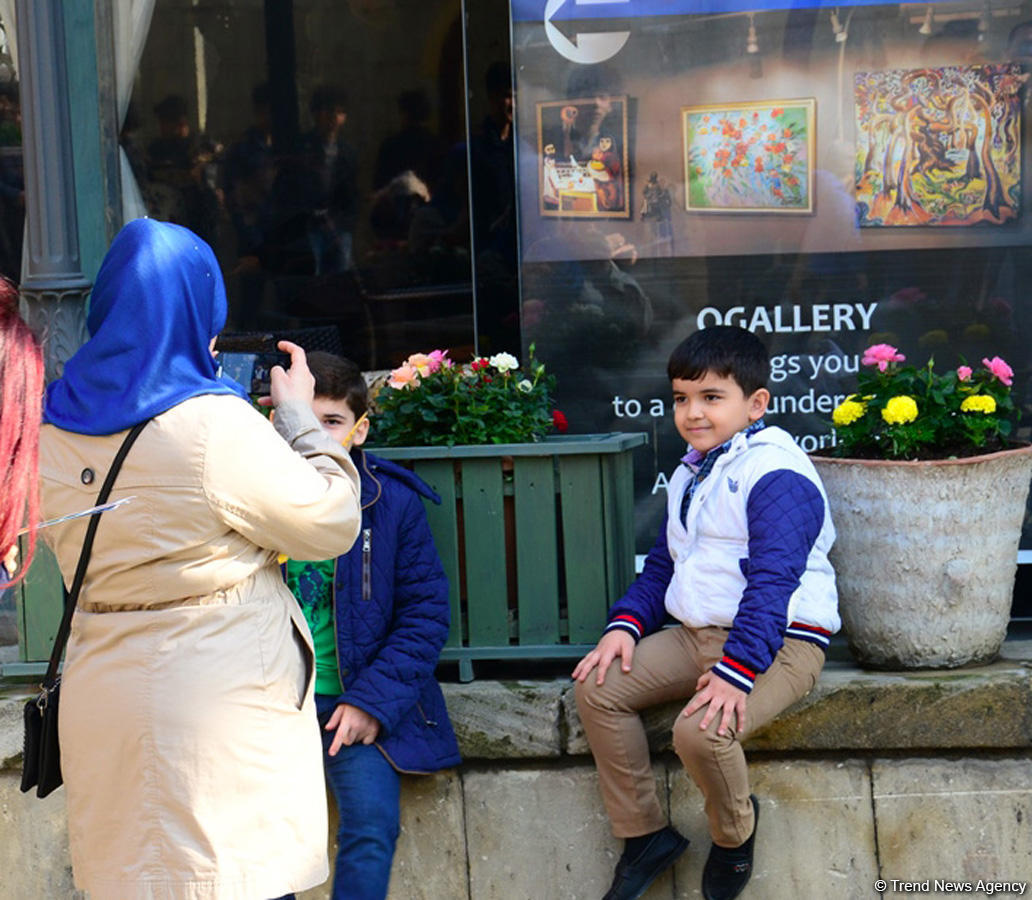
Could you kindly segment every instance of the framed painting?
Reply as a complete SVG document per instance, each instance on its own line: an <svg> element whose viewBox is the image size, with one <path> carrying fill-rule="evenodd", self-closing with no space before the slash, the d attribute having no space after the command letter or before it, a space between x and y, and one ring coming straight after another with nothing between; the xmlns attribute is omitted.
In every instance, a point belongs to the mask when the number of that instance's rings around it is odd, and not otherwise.
<svg viewBox="0 0 1032 900"><path fill-rule="evenodd" d="M767 100L681 107L683 135L686 209L691 212L812 213L814 208L815 99Z"/></svg>
<svg viewBox="0 0 1032 900"><path fill-rule="evenodd" d="M1021 90L1028 77L1017 62L855 73L854 82L856 130L855 193L857 222L861 227L998 225L1017 218L1021 209Z"/></svg>
<svg viewBox="0 0 1032 900"><path fill-rule="evenodd" d="M626 96L614 96L541 102L537 104L539 193L539 211L542 216L584 218L630 218L630 201L628 156L628 102Z"/></svg>

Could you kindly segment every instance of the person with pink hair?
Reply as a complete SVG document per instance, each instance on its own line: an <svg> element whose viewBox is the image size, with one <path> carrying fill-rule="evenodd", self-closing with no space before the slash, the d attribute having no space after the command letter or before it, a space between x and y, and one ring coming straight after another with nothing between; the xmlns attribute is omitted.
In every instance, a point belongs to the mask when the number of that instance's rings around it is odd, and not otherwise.
<svg viewBox="0 0 1032 900"><path fill-rule="evenodd" d="M0 493L0 586L6 587L22 578L34 554L38 511L38 441L42 408L44 369L40 344L18 313L18 291L11 282L0 277L0 460L4 460ZM18 536L22 528L28 526L28 549L18 573Z"/></svg>

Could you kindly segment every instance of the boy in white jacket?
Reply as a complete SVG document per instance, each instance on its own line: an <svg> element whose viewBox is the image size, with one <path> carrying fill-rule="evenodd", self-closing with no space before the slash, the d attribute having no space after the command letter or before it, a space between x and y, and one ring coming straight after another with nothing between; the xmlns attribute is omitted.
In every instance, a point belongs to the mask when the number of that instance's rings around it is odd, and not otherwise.
<svg viewBox="0 0 1032 900"><path fill-rule="evenodd" d="M829 636L840 628L834 574L827 555L835 537L825 494L813 465L784 430L763 423L769 399L769 355L759 338L744 329L722 326L696 332L674 350L667 365L673 393L674 423L690 449L669 482L667 516L640 576L610 611L609 623L598 645L579 662L573 673L577 706L598 767L601 791L615 836L626 839L606 900L636 899L685 849L689 842L668 825L657 798L640 710L672 699L691 698L673 725L674 749L704 795L712 842L703 875L702 892L706 900L730 900L740 894L750 877L759 805L750 790L741 739L810 691L822 667ZM678 627L662 628L668 615L678 621Z"/></svg>

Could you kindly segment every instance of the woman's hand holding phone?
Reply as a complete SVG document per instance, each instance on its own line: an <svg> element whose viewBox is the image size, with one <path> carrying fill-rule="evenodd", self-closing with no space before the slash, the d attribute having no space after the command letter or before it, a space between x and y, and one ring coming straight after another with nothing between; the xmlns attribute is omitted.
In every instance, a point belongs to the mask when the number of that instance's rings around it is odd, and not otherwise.
<svg viewBox="0 0 1032 900"><path fill-rule="evenodd" d="M270 396L258 398L259 405L277 407L285 403L295 402L310 406L314 398L315 379L307 365L305 350L298 345L288 341L278 341L277 348L290 355L290 367L286 371L280 366L274 366L270 371Z"/></svg>

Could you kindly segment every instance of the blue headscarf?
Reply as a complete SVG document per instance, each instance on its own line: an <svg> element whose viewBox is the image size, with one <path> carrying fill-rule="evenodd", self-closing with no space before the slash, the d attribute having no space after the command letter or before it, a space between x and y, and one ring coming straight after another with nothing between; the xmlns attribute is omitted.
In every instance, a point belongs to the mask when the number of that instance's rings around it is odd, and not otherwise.
<svg viewBox="0 0 1032 900"><path fill-rule="evenodd" d="M92 294L87 322L90 339L66 362L62 377L48 387L43 421L73 432L94 435L114 434L167 410L185 400L201 394L234 394L248 399L243 387L219 375L208 345L225 324L227 309L225 286L215 255L208 244L184 227L148 219L137 219L127 224L115 238L101 265Z"/></svg>

